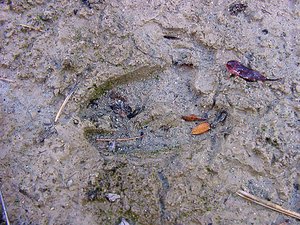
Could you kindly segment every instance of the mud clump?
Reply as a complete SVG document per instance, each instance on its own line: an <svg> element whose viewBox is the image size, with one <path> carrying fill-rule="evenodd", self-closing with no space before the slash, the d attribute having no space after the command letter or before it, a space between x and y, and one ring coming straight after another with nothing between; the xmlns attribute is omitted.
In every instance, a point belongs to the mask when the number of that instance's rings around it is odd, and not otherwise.
<svg viewBox="0 0 300 225"><path fill-rule="evenodd" d="M248 8L247 4L243 3L234 3L230 5L228 11L229 9L230 14L236 16L240 13L246 10L247 6Z"/></svg>

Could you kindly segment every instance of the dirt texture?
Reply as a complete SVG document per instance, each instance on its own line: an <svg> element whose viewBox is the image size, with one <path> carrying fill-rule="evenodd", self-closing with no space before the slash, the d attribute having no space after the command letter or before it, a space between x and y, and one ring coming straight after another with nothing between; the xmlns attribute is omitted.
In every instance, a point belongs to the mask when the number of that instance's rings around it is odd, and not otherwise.
<svg viewBox="0 0 300 225"><path fill-rule="evenodd" d="M300 35L300 1L194 1L70 0L1 0L0 5L0 174L1 187L12 224L117 224L121 223L138 224L229 224L299 224L300 221L248 202L236 195L236 191L242 189L261 198L269 200L293 211L300 212L300 77ZM237 60L271 78L284 78L280 81L248 82L239 78L230 77L224 65L230 60ZM202 135L191 135L192 129L200 123L184 121L180 116L194 114L211 123L211 129ZM64 100L72 94L56 123L55 118Z"/></svg>

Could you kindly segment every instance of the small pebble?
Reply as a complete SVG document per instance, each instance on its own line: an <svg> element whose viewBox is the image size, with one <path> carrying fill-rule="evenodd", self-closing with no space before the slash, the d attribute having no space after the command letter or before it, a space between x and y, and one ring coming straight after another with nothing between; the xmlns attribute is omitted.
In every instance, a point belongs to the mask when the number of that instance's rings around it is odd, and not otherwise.
<svg viewBox="0 0 300 225"><path fill-rule="evenodd" d="M121 196L117 194L109 193L104 196L111 202L114 202L119 199L121 198Z"/></svg>
<svg viewBox="0 0 300 225"><path fill-rule="evenodd" d="M67 181L67 186L69 187L73 184L73 180L71 179Z"/></svg>
<svg viewBox="0 0 300 225"><path fill-rule="evenodd" d="M300 85L296 85L296 87L295 88L297 93L300 93Z"/></svg>
<svg viewBox="0 0 300 225"><path fill-rule="evenodd" d="M123 218L122 217L121 223L118 225L131 225Z"/></svg>

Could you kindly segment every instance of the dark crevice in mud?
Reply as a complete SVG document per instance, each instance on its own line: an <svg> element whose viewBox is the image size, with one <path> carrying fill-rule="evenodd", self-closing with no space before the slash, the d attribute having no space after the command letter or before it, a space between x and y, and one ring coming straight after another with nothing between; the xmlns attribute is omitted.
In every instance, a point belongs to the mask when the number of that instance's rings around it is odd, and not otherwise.
<svg viewBox="0 0 300 225"><path fill-rule="evenodd" d="M299 213L300 213L300 182L299 184L300 180L300 175L298 175L297 178L294 183L293 186L292 194L290 199L289 203L293 210L294 210Z"/></svg>
<svg viewBox="0 0 300 225"><path fill-rule="evenodd" d="M171 40L179 40L181 39L175 36L167 35L162 36L166 39Z"/></svg>
<svg viewBox="0 0 300 225"><path fill-rule="evenodd" d="M211 144L211 148L209 152L208 153L208 158L209 158L208 160L210 163L213 162L218 153L221 151L221 141L220 141L218 136L216 135L218 134L213 134L213 136L212 134L210 138Z"/></svg>
<svg viewBox="0 0 300 225"><path fill-rule="evenodd" d="M158 194L159 198L160 217L160 220L161 224L165 224L168 219L168 213L166 210L165 201L167 193L170 187L167 177L165 176L163 171L159 171L158 173L158 177L161 183L161 187L162 186Z"/></svg>
<svg viewBox="0 0 300 225"><path fill-rule="evenodd" d="M89 0L81 0L82 4L84 5L90 9L92 9L92 6Z"/></svg>

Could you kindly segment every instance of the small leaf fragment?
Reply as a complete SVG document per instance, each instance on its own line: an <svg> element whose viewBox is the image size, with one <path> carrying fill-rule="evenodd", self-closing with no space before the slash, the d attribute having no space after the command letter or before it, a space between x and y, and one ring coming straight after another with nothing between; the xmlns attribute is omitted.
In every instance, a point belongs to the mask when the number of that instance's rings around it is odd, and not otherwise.
<svg viewBox="0 0 300 225"><path fill-rule="evenodd" d="M180 117L184 120L187 121L203 121L206 119L202 118L201 118L195 115L195 114L191 114L189 115Z"/></svg>
<svg viewBox="0 0 300 225"><path fill-rule="evenodd" d="M209 129L210 131L210 124L206 122L202 123L192 129L192 133L193 135L197 135L202 134L208 131Z"/></svg>

